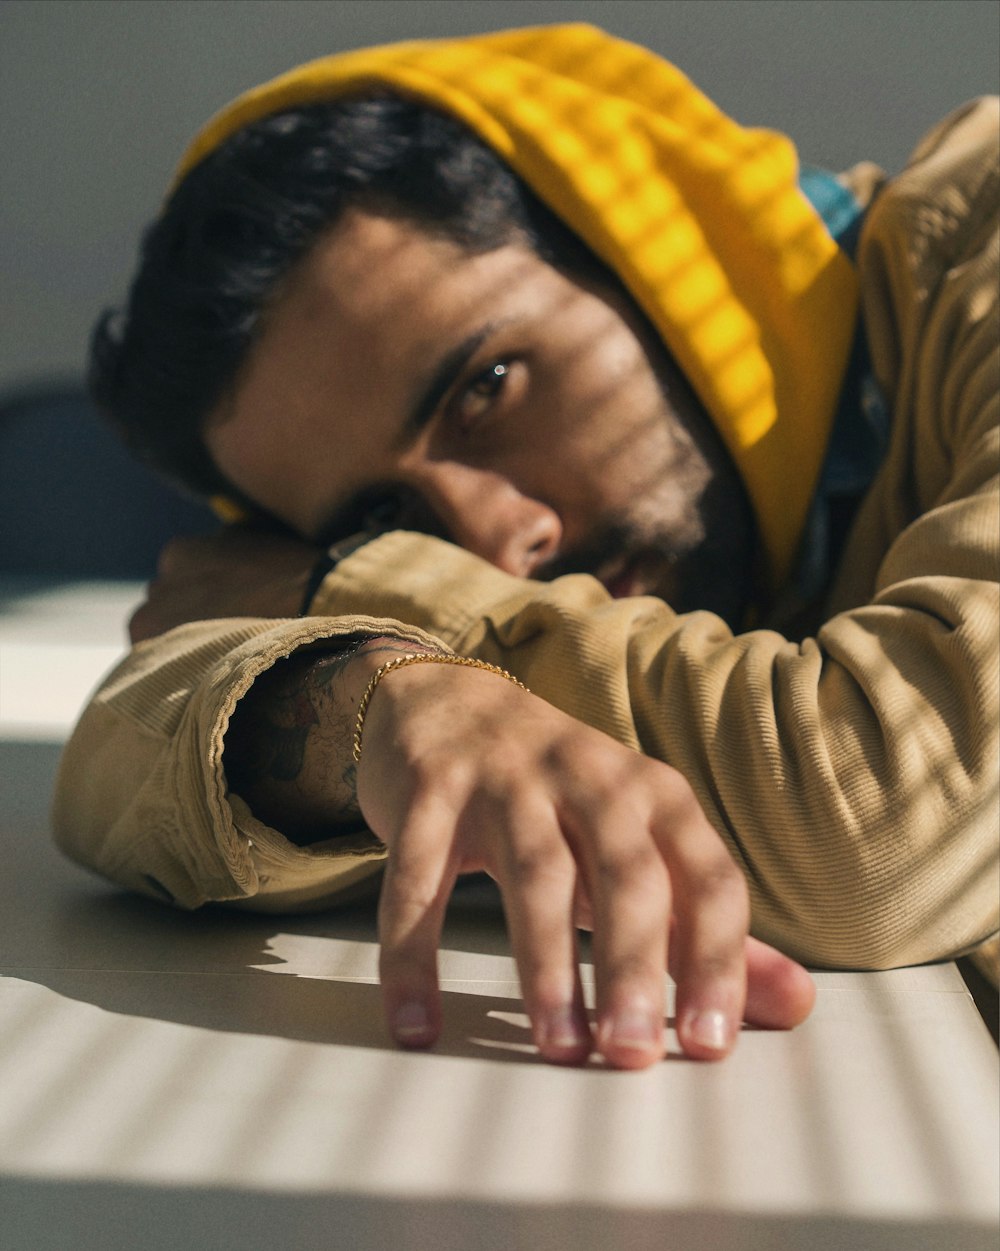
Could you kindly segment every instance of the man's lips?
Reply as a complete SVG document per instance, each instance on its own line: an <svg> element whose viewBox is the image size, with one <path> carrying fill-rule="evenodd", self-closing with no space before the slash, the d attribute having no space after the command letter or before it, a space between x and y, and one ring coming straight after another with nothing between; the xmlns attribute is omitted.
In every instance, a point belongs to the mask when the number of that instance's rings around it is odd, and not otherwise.
<svg viewBox="0 0 1000 1251"><path fill-rule="evenodd" d="M635 566L630 562L613 573L599 575L599 579L613 598L625 598L637 593L635 588L637 580Z"/></svg>
<svg viewBox="0 0 1000 1251"><path fill-rule="evenodd" d="M647 548L610 562L598 569L597 578L613 599L626 599L632 595L655 595L664 599L673 589L673 569L676 561L660 550Z"/></svg>
<svg viewBox="0 0 1000 1251"><path fill-rule="evenodd" d="M654 560L649 554L633 556L616 562L597 573L598 578L613 598L624 598L648 593L649 589L654 583Z"/></svg>
<svg viewBox="0 0 1000 1251"><path fill-rule="evenodd" d="M578 548L552 561L533 575L546 582L570 574L585 573L597 578L613 598L647 595L662 596L672 585L672 568L675 562L670 553L660 546L646 545L638 546L624 530L620 535L612 531L595 542Z"/></svg>

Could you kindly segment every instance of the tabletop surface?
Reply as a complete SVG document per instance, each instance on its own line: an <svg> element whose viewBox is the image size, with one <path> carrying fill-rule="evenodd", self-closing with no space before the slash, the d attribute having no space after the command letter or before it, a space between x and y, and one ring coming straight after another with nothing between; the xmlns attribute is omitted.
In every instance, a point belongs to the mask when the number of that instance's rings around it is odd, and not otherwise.
<svg viewBox="0 0 1000 1251"><path fill-rule="evenodd" d="M447 1012L444 1037L431 1054L394 1050L381 1024L373 910L367 906L296 918L273 918L209 909L188 916L123 894L59 858L45 834L47 801L60 742L87 691L123 648L122 623L138 591L130 586L0 586L0 818L7 861L0 885L0 1246L12 1250L198 1247L505 1248L663 1248L824 1248L995 1249L998 1218L998 1055L957 971L950 965L862 974L819 972L817 1009L794 1033L744 1030L736 1054L717 1066L682 1059L673 1036L666 1061L640 1074L540 1064L531 1045L496 893L482 881L461 887L451 909L440 964Z"/></svg>

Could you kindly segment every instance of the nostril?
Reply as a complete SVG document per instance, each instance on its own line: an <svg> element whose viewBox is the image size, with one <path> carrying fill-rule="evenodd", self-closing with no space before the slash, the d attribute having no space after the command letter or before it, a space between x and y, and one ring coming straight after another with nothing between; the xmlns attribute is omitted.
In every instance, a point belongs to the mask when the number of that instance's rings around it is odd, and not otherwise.
<svg viewBox="0 0 1000 1251"><path fill-rule="evenodd" d="M496 471L453 461L423 462L411 471L411 506L420 518L411 513L407 526L441 536L514 576L529 577L559 551L562 529L559 517L548 505L525 494L506 476Z"/></svg>
<svg viewBox="0 0 1000 1251"><path fill-rule="evenodd" d="M561 527L557 517L547 510L535 517L533 527L534 533L528 533L522 546L523 564L522 576L533 576L539 568L555 559L558 555L561 539Z"/></svg>
<svg viewBox="0 0 1000 1251"><path fill-rule="evenodd" d="M535 567L540 564L554 559L558 553L558 543L549 538L543 537L533 542L527 549L527 555Z"/></svg>

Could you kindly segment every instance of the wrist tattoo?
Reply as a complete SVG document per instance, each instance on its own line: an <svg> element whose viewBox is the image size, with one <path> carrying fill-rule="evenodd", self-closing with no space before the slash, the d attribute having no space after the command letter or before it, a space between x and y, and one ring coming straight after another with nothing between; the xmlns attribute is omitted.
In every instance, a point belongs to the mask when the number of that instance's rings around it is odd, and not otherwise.
<svg viewBox="0 0 1000 1251"><path fill-rule="evenodd" d="M374 655L412 651L412 644L387 636L368 636L353 640L338 652L302 652L282 660L260 678L238 706L226 735L224 759L229 789L240 794L260 818L299 842L328 833L330 826L358 819L356 766L350 746L355 710L336 681L359 654Z"/></svg>

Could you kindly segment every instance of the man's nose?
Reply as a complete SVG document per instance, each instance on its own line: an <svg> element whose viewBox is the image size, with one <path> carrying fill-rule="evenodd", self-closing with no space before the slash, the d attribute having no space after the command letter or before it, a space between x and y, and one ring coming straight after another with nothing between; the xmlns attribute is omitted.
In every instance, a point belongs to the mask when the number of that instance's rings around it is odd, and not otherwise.
<svg viewBox="0 0 1000 1251"><path fill-rule="evenodd" d="M451 541L488 561L503 571L528 578L543 564L557 555L562 544L563 528L559 515L547 504L521 492L516 485L502 474L454 462L443 461L425 463L413 472L411 482L438 518Z"/></svg>

